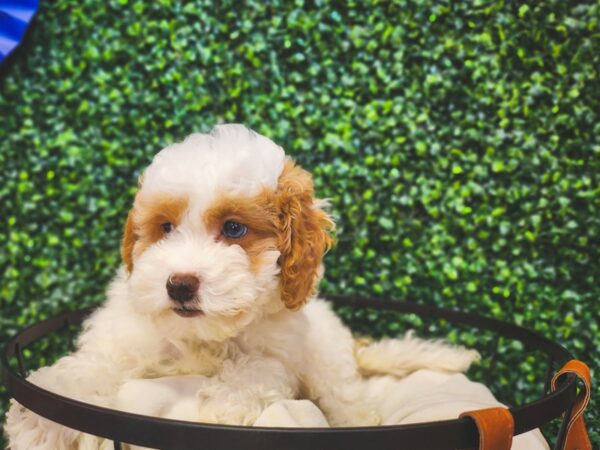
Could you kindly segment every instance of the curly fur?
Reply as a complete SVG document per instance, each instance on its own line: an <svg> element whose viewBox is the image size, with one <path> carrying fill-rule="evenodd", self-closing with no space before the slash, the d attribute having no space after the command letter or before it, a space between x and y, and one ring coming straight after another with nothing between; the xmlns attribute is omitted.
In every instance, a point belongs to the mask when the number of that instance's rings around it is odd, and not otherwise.
<svg viewBox="0 0 600 450"><path fill-rule="evenodd" d="M279 247L281 251L280 264L280 291L282 300L289 309L299 309L310 297L314 296L318 277L318 271L323 254L334 244L331 234L334 228L334 223L324 211L316 206L313 197L313 183L310 174L292 162L288 160L280 177L275 202L279 210Z"/></svg>

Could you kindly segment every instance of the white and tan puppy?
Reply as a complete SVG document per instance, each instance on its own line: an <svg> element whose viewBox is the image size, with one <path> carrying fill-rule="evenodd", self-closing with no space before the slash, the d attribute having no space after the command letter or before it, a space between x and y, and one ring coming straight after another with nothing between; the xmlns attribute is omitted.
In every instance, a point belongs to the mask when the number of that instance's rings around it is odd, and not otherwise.
<svg viewBox="0 0 600 450"><path fill-rule="evenodd" d="M75 352L32 374L29 380L51 391L97 405L165 417L212 423L272 426L348 426L399 423L457 417L461 411L498 404L488 390L460 375L477 356L476 352L409 337L357 347L350 332L322 300L314 299L316 285L321 275L321 258L332 243L333 223L314 196L311 177L270 140L239 125L221 125L208 134L196 134L159 152L141 177L139 189L126 223L122 247L123 265L110 286L105 304L86 321ZM58 450L112 448L109 442L49 422L13 402L5 426L12 450ZM529 434L540 445L521 448L545 448L540 436Z"/></svg>

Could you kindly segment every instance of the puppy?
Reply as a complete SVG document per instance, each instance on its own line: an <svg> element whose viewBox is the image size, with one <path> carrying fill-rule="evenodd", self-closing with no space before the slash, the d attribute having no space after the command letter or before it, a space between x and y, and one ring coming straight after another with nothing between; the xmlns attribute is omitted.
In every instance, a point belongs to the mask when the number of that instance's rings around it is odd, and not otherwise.
<svg viewBox="0 0 600 450"><path fill-rule="evenodd" d="M478 356L476 352L436 342L421 341L413 337L356 345L350 332L323 301L314 298L322 272L321 259L332 244L333 222L323 208L324 202L314 199L312 178L272 141L239 125L220 125L209 134L196 134L159 152L140 178L139 189L127 219L122 244L123 265L108 289L106 302L86 321L75 352L32 374L30 380L48 390L96 405L177 419L224 424L275 426L349 426L387 424L456 417L462 410L498 404L488 390L461 375ZM7 416L6 430L12 450L39 450L112 448L110 442L52 423L13 402ZM441 411L433 394L431 403L423 403L423 393L456 393ZM420 398L419 414L409 406Z"/></svg>

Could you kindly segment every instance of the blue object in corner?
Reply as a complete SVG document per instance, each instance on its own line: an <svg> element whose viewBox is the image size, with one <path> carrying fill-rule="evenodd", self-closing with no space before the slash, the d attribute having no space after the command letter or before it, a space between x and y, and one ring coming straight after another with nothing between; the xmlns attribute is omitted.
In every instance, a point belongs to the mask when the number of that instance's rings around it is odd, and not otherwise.
<svg viewBox="0 0 600 450"><path fill-rule="evenodd" d="M0 63L6 58L21 41L29 24L38 8L39 0L0 0Z"/></svg>

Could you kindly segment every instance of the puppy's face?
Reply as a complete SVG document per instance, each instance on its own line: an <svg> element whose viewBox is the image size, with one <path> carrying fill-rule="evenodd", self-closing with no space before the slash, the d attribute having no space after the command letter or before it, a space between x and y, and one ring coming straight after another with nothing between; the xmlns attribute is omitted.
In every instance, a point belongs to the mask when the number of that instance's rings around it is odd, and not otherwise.
<svg viewBox="0 0 600 450"><path fill-rule="evenodd" d="M285 157L282 149L266 138L238 125L217 126L210 135L192 135L185 141L162 150L143 174L139 191L126 223L122 254L128 273L129 298L137 313L150 316L160 331L174 337L219 340L234 336L255 319L283 308L298 309L313 295L323 254L332 243L330 233L333 223L314 201L312 181L309 174Z"/></svg>

